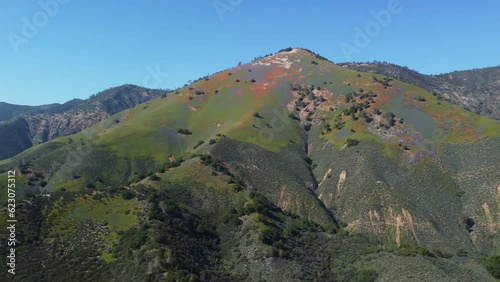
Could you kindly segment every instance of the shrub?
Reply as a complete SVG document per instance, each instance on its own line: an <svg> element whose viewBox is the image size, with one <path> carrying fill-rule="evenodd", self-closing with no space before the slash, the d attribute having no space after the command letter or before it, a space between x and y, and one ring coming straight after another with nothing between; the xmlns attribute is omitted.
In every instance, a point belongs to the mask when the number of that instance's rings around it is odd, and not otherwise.
<svg viewBox="0 0 500 282"><path fill-rule="evenodd" d="M395 125L395 115L391 112L384 115L384 116L387 121L388 126L391 127Z"/></svg>
<svg viewBox="0 0 500 282"><path fill-rule="evenodd" d="M256 112L252 115L257 118L262 118L264 117L260 116L260 114Z"/></svg>
<svg viewBox="0 0 500 282"><path fill-rule="evenodd" d="M379 275L378 274L375 270L371 269L367 270L364 270L360 273L358 281L363 282L371 282L376 281Z"/></svg>
<svg viewBox="0 0 500 282"><path fill-rule="evenodd" d="M273 243L278 241L281 237L279 233L275 228L268 226L263 226L260 231L258 235L258 240L265 244L269 245L273 245Z"/></svg>
<svg viewBox="0 0 500 282"><path fill-rule="evenodd" d="M242 224L242 222L239 218L239 215L236 209L232 208L226 212L222 215L222 220L225 224L229 224L237 226Z"/></svg>
<svg viewBox="0 0 500 282"><path fill-rule="evenodd" d="M474 228L475 222L474 220L470 218L466 218L464 221L464 223L468 232L470 233L473 232Z"/></svg>
<svg viewBox="0 0 500 282"><path fill-rule="evenodd" d="M122 195L123 199L128 200L130 200L134 198L135 197L135 193L131 192L133 191L127 190L126 191L122 193Z"/></svg>
<svg viewBox="0 0 500 282"><path fill-rule="evenodd" d="M426 102L427 101L425 97L421 96L417 96L419 97L416 97L416 101L417 100L421 102Z"/></svg>
<svg viewBox="0 0 500 282"><path fill-rule="evenodd" d="M295 115L291 113L287 116L290 118L294 120L300 121L299 117L298 117Z"/></svg>
<svg viewBox="0 0 500 282"><path fill-rule="evenodd" d="M497 279L500 279L500 256L496 255L489 258L487 261L486 267L488 271L491 275Z"/></svg>
<svg viewBox="0 0 500 282"><path fill-rule="evenodd" d="M152 175L148 178L153 181L159 181L162 179L155 174Z"/></svg>
<svg viewBox="0 0 500 282"><path fill-rule="evenodd" d="M195 149L202 145L203 143L204 145L204 141L200 140L199 140L197 144L192 148Z"/></svg>
<svg viewBox="0 0 500 282"><path fill-rule="evenodd" d="M356 139L349 139L351 138L347 139L346 143L347 147L350 147L355 146L359 144L359 141Z"/></svg>
<svg viewBox="0 0 500 282"><path fill-rule="evenodd" d="M291 47L287 47L289 48L282 49L279 51L277 52L280 53L285 52L289 52L293 50L293 48Z"/></svg>
<svg viewBox="0 0 500 282"><path fill-rule="evenodd" d="M177 133L184 135L190 135L193 133L187 129L185 129L179 128L177 131Z"/></svg>
<svg viewBox="0 0 500 282"><path fill-rule="evenodd" d="M251 198L251 200L244 204L244 214L258 213L264 215L265 215L270 212L269 211L269 202L263 196L259 195L256 195Z"/></svg>
<svg viewBox="0 0 500 282"><path fill-rule="evenodd" d="M216 143L216 140L214 139L210 139L209 141L209 145L212 145Z"/></svg>

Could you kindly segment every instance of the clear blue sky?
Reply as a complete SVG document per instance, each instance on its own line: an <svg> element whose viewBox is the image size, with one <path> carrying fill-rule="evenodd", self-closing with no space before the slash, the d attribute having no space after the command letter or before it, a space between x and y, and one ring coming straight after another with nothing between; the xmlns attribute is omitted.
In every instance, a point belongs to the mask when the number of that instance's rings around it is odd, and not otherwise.
<svg viewBox="0 0 500 282"><path fill-rule="evenodd" d="M404 65L421 72L431 74L496 65L500 65L500 2L496 0L476 1L455 0L451 1L400 0L400 6L392 9L390 20L373 26L374 18L370 11L388 10L389 0L339 1L329 0L310 1L236 0L186 0L180 1L158 0L129 1L119 0L100 1L96 0L61 0L56 12L45 12L39 3L49 3L57 0L34 1L1 1L0 9L0 101L32 105L67 101L73 98L85 98L107 88L127 83L160 88L175 88L191 80L235 65L289 46L308 48L336 62L380 60ZM355 44L356 26L365 31L367 25L372 28L368 44ZM341 48L341 43L357 48L357 52L346 58ZM155 80L150 73L156 69L163 73ZM27 27L31 24L36 28L35 33ZM219 11L213 6L218 3Z"/></svg>

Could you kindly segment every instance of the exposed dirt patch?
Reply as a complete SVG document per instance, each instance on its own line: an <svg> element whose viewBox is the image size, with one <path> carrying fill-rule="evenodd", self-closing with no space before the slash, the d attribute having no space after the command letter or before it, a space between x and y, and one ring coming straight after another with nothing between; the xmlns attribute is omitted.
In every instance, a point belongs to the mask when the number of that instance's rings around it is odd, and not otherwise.
<svg viewBox="0 0 500 282"><path fill-rule="evenodd" d="M403 208L402 207L401 213L396 212L390 206L385 214L381 214L376 210L369 210L367 214L368 216L368 220L356 220L348 224L348 228L352 230L360 228L371 232L376 236L394 232L394 240L397 246L397 247L401 247L402 231L407 230L411 233L418 244L418 239L416 234L415 225L413 217L409 211Z"/></svg>
<svg viewBox="0 0 500 282"><path fill-rule="evenodd" d="M418 239L416 235L416 233L414 227L413 220L412 216L409 211L403 208L402 211L402 213L404 221L405 222L412 233L414 237L418 244Z"/></svg>
<svg viewBox="0 0 500 282"><path fill-rule="evenodd" d="M497 201L500 206L500 184L497 189Z"/></svg>
<svg viewBox="0 0 500 282"><path fill-rule="evenodd" d="M492 233L495 233L496 231L496 224L491 214L490 208L489 207L487 203L485 202L482 206L483 210L484 210L487 222L487 226L488 230Z"/></svg>
<svg viewBox="0 0 500 282"><path fill-rule="evenodd" d="M288 197L286 191L286 187L287 186L283 185L280 190L278 203L277 204L279 207L285 210L287 210L291 205L291 200L289 194Z"/></svg>
<svg viewBox="0 0 500 282"><path fill-rule="evenodd" d="M343 187L346 180L346 173L347 175L346 171L342 171L339 176L339 179L337 187L337 191L340 195L340 193Z"/></svg>
<svg viewBox="0 0 500 282"><path fill-rule="evenodd" d="M371 226L372 230L373 233L376 234L384 233L383 227L382 225L384 224L381 217L376 210L369 210L368 214L369 216Z"/></svg>
<svg viewBox="0 0 500 282"><path fill-rule="evenodd" d="M322 180L318 185L318 187L321 186L321 185L331 174L332 169L330 168L325 174Z"/></svg>

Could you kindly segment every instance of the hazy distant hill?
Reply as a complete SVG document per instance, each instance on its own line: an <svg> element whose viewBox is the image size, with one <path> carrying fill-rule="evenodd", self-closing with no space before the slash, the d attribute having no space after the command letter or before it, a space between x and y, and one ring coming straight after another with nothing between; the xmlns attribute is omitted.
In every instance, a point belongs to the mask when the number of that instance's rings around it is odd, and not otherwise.
<svg viewBox="0 0 500 282"><path fill-rule="evenodd" d="M416 85L422 88L466 109L485 116L500 120L500 66L494 67L461 71L457 71L445 74L435 75L425 75L404 67L392 64L378 63L342 63L340 65L354 70L379 74L394 77L408 83Z"/></svg>
<svg viewBox="0 0 500 282"><path fill-rule="evenodd" d="M307 50L287 48L275 54L205 77L162 98L151 100L107 117L102 102L98 112L83 108L72 115L69 124L89 120L104 120L78 133L44 142L0 163L0 203L7 204L7 170L17 168L18 270L16 281L473 281L496 281L488 272L498 268L500 207L500 123L440 99L418 86L381 75L352 70L335 64ZM0 240L6 242L6 210L0 214ZM66 120L59 116L47 132L55 132Z"/></svg>

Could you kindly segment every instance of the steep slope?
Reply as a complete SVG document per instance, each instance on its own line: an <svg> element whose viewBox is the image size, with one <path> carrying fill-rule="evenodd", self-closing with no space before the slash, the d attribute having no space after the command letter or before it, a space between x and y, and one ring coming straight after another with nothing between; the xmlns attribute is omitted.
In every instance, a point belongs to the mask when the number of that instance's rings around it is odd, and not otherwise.
<svg viewBox="0 0 500 282"><path fill-rule="evenodd" d="M167 91L155 90L148 89L132 85L123 85L123 86L112 88L92 96L89 100L82 100L76 99L68 102L62 105L57 105L49 108L42 106L38 107L11 120L0 124L0 136L3 136L0 142L0 159L3 159L14 156L36 144L40 144L58 137L65 136L79 132L109 117L114 114L144 102L161 96L166 95Z"/></svg>
<svg viewBox="0 0 500 282"><path fill-rule="evenodd" d="M425 75L401 66L385 63L343 63L340 65L353 70L375 73L395 77L400 80L420 87L438 96L475 113L495 119L500 121L500 67L493 67L453 72L439 75Z"/></svg>
<svg viewBox="0 0 500 282"><path fill-rule="evenodd" d="M413 85L376 75L348 70L303 49L286 49L281 52L198 80L163 99L159 98L118 113L82 132L38 145L10 159L0 161L0 202L5 203L7 170L17 168L18 200L27 199L20 209L29 234L21 233L27 243L21 247L34 249L23 267L54 281L67 279L133 280L188 279L204 281L268 280L372 281L376 278L393 281L493 281L482 264L483 259L499 253L498 225L500 213L499 190L500 126L498 122L463 110ZM80 265L74 273L58 274L67 265ZM31 274L24 272L22 277L29 280ZM45 271L39 262L50 266Z"/></svg>

